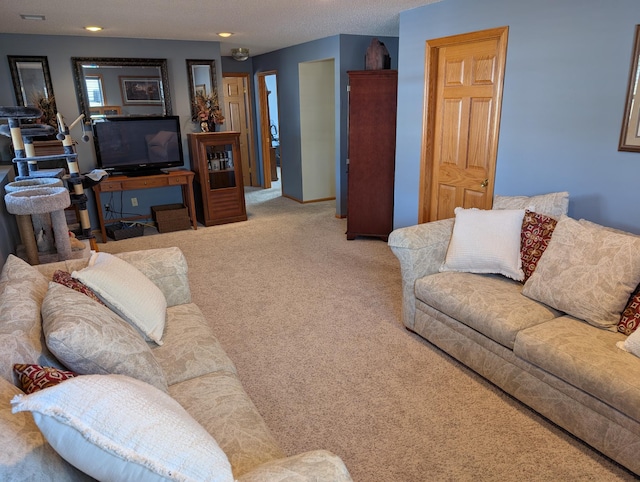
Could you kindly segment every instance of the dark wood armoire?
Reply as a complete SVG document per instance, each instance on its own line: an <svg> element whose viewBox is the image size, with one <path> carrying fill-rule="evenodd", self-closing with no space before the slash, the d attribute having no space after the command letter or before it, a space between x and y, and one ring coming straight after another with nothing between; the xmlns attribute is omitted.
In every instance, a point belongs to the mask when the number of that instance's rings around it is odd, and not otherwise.
<svg viewBox="0 0 640 482"><path fill-rule="evenodd" d="M367 70L365 71L349 71L348 184L347 217L347 239L352 240L359 236L379 237L386 241L393 228L393 205L396 135L397 70Z"/></svg>

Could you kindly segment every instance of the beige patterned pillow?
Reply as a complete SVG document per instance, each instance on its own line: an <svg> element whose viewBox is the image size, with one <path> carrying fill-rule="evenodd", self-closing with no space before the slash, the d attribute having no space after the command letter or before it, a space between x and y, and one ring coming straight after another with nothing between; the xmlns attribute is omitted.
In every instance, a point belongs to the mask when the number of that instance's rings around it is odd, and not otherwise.
<svg viewBox="0 0 640 482"><path fill-rule="evenodd" d="M603 227L594 224L586 225L564 215L558 222L548 246L541 258L536 269L524 285L522 294L573 316L582 319L595 326L615 331L617 324L631 294L640 282L640 237L612 232Z"/></svg>
<svg viewBox="0 0 640 482"><path fill-rule="evenodd" d="M16 382L12 370L13 363L35 363L51 366L60 367L59 363L52 355L43 342L41 315L40 309L48 287L48 281L37 269L14 255L9 255L0 274L0 335L0 376L12 383Z"/></svg>
<svg viewBox="0 0 640 482"><path fill-rule="evenodd" d="M504 196L498 195L494 196L493 205L493 209L499 210L502 209L526 209L558 219L563 215L567 215L568 211L569 197L569 192L556 192L546 194L531 196Z"/></svg>
<svg viewBox="0 0 640 482"><path fill-rule="evenodd" d="M144 339L135 329L106 307L97 303L83 294L51 281L42 306L43 326L47 345L57 358L71 370L80 374L123 374L147 382L166 392L167 384L163 371Z"/></svg>

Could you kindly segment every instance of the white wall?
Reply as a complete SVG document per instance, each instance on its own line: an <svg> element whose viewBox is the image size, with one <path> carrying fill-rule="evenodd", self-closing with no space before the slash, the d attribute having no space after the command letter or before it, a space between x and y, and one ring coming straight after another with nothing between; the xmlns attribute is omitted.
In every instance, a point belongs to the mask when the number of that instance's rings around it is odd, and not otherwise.
<svg viewBox="0 0 640 482"><path fill-rule="evenodd" d="M301 153L303 198L303 202L326 199L335 198L335 97L334 80L335 76L334 59L313 62L299 63Z"/></svg>

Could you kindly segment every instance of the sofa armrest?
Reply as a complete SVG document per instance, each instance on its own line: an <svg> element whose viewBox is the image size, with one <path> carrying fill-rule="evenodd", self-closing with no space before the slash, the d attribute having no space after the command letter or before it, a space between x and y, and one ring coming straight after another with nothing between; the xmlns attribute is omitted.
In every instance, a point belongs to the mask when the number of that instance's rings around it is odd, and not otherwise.
<svg viewBox="0 0 640 482"><path fill-rule="evenodd" d="M149 278L152 282L158 286L165 296L168 307L192 302L191 297L188 276L188 267L185 256L178 247L168 247L119 253L115 255L134 266Z"/></svg>
<svg viewBox="0 0 640 482"><path fill-rule="evenodd" d="M445 258L455 219L451 218L393 230L389 237L388 244L394 254L400 262L402 281L403 302L402 306L403 322L407 327L413 329L415 321L415 299L414 285L417 280L429 274L437 273Z"/></svg>
<svg viewBox="0 0 640 482"><path fill-rule="evenodd" d="M322 450L316 450L285 458L264 463L239 477L237 482L263 482L267 481L308 482L317 481L350 482L352 478L342 460L337 456L328 451Z"/></svg>

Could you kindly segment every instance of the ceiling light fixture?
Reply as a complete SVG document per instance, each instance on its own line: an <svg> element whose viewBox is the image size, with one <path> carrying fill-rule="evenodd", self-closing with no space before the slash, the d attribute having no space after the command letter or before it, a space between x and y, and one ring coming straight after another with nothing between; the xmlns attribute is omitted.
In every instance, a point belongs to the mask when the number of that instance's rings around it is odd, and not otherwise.
<svg viewBox="0 0 640 482"><path fill-rule="evenodd" d="M232 58L238 61L246 61L249 57L249 49L247 48L234 48L232 49L231 50L231 54Z"/></svg>
<svg viewBox="0 0 640 482"><path fill-rule="evenodd" d="M103 30L103 28L99 26L87 26L83 29L93 32L97 32Z"/></svg>
<svg viewBox="0 0 640 482"><path fill-rule="evenodd" d="M218 32L217 35L224 38L227 38L233 35L233 33L229 32Z"/></svg>
<svg viewBox="0 0 640 482"><path fill-rule="evenodd" d="M35 14L20 14L20 17L24 20L29 20L44 21L45 19L45 15Z"/></svg>

